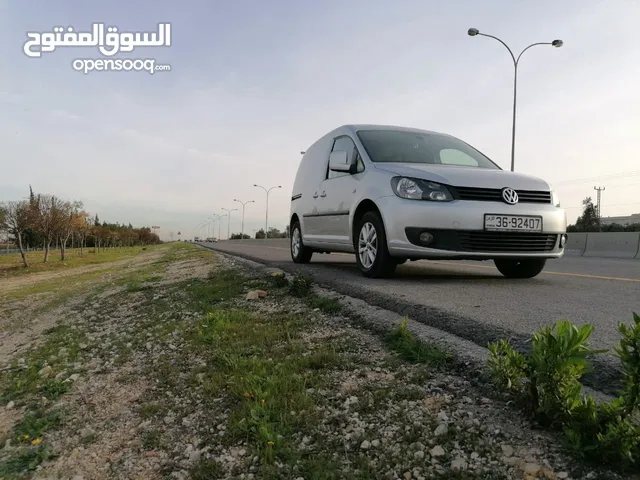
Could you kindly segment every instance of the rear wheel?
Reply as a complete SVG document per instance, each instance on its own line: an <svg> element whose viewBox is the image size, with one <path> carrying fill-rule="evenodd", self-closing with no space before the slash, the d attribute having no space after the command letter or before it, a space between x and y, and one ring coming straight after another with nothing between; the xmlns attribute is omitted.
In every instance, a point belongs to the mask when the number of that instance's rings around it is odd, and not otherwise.
<svg viewBox="0 0 640 480"><path fill-rule="evenodd" d="M295 221L292 226L291 230L290 247L291 256L294 263L309 263L314 252L309 248L304 246L299 222Z"/></svg>
<svg viewBox="0 0 640 480"><path fill-rule="evenodd" d="M387 277L393 275L398 264L388 251L386 235L382 221L379 215L374 212L367 212L358 223L356 230L356 238L355 242L356 258L357 264L363 275L370 278Z"/></svg>
<svg viewBox="0 0 640 480"><path fill-rule="evenodd" d="M547 259L495 259L494 262L497 269L507 278L533 278L543 271Z"/></svg>

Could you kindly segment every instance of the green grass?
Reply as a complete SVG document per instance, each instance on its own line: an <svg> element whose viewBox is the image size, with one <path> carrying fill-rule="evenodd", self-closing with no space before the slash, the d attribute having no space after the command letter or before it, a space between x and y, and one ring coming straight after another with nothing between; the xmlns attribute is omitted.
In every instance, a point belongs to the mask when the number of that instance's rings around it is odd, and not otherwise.
<svg viewBox="0 0 640 480"><path fill-rule="evenodd" d="M161 244L156 246L121 248L110 248L96 252L92 249L84 249L83 255L80 255L80 249L68 249L65 255L66 257L64 263L60 259L60 254L59 250L51 250L49 254L49 259L47 263L43 262L44 256L44 252L39 251L33 252L28 252L27 257L30 268L23 268L20 254L0 255L0 278L4 276L16 276L39 272L72 269L77 267L107 263L133 258L144 251L151 251L160 248L167 248Z"/></svg>
<svg viewBox="0 0 640 480"><path fill-rule="evenodd" d="M40 439L44 433L60 426L63 420L62 412L47 410L43 408L30 411L26 414L20 423L15 426L13 431L15 439L22 441L24 443L29 443L34 439Z"/></svg>
<svg viewBox="0 0 640 480"><path fill-rule="evenodd" d="M260 478L280 478L275 460L292 465L298 463L301 472L312 472L331 461L329 456L318 455L312 459L300 454L296 444L291 440L293 433L303 431L314 422L315 398L308 392L309 388L321 388L325 385L324 374L345 364L336 345L324 344L311 351L302 338L303 332L310 326L301 315L279 314L259 315L248 309L232 305L231 301L242 294L249 279L232 270L218 270L203 280L190 280L174 287L186 296L191 307L202 314L201 319L193 324L180 326L174 325L166 329L181 328L190 353L205 359L208 367L193 367L187 370L189 385L202 385L202 393L198 395L205 403L214 398L225 398L225 405L229 410L228 426L229 442L247 441L252 455L260 457ZM168 361L156 367L156 374L166 388L184 388L179 381L180 366ZM214 462L203 460L191 470L192 478L220 478L222 468ZM252 288L267 288L269 279L253 279ZM156 406L144 406L144 416L156 415ZM292 412L308 412L303 415L291 415ZM322 300L321 305L330 305Z"/></svg>
<svg viewBox="0 0 640 480"><path fill-rule="evenodd" d="M81 344L89 344L83 331L64 324L60 324L42 333L42 344L24 355L24 363L19 363L15 358L10 369L0 372L0 410L10 401L16 402L15 409L24 408L25 413L6 438L0 438L2 445L7 438L18 448L0 453L0 478L27 478L38 465L52 456L46 441L46 433L61 427L65 417L65 411L53 407L54 403L72 388L73 383L65 380L72 373L81 371L70 365L80 359ZM90 263L105 263L106 268L96 272L81 273L67 276L63 283L59 279L43 281L11 293L10 299L22 298L39 293L51 293L52 302L63 303L71 296L88 288L86 282L116 271L116 267L109 267L108 262L126 259L143 251L142 249L127 249L94 254L91 259L78 258L66 266L70 268ZM94 295L115 284L126 287L121 295L128 295L134 291L142 291L162 279L162 270L172 262L184 258L202 255L194 247L186 248L175 244L168 247L152 247L164 249L162 258L171 257L171 262L156 261L149 266L137 266L130 272L112 277L110 282L102 282L94 285ZM112 344L118 354L114 361L115 365L122 365L131 359L133 351L126 343L130 341L135 345L137 339L120 339ZM156 448L162 445L162 437L156 432L147 432L142 440L145 447ZM224 294L234 295L242 288L239 282L229 282L233 275L229 274L222 277L226 287L220 289ZM141 408L141 416L151 418L161 414L164 410L161 404L147 404ZM196 299L202 296L195 281L190 283L190 294ZM91 443L96 438L84 438L83 444ZM115 297L114 302L123 301L122 297ZM163 305L154 305L152 310ZM125 374L120 381L126 381ZM92 254L85 253L86 258Z"/></svg>
<svg viewBox="0 0 640 480"><path fill-rule="evenodd" d="M52 459L54 456L51 452L48 447L39 445L40 446L32 446L22 450L4 460L0 460L0 478L8 480L12 479L29 478L29 473L34 471L42 462Z"/></svg>
<svg viewBox="0 0 640 480"><path fill-rule="evenodd" d="M209 480L226 478L224 476L225 471L219 463L213 460L207 459L203 459L190 469L189 476L192 480Z"/></svg>
<svg viewBox="0 0 640 480"><path fill-rule="evenodd" d="M25 358L25 363L23 368L15 360L11 370L0 372L0 404L5 404L11 401L20 401L27 402L45 397L53 402L67 391L68 385L52 377L66 368L68 364L76 360L80 349L79 345L83 342L85 338L82 332L65 325L60 325L45 332L45 342L41 347L29 353ZM45 367L45 363L47 369L51 370L48 376L41 375L40 371ZM60 355L63 348L66 353Z"/></svg>
<svg viewBox="0 0 640 480"><path fill-rule="evenodd" d="M162 280L163 276L156 273L158 267L154 265L154 266L147 269L145 271L137 272L126 277L126 279L121 280L119 283L125 282L125 290L129 293L151 290L154 288L154 283Z"/></svg>
<svg viewBox="0 0 640 480"><path fill-rule="evenodd" d="M51 308L64 302L72 295L82 292L82 287L87 283L99 279L104 276L119 271L118 267L111 267L92 272L79 273L65 277L63 282L60 278L39 281L31 285L6 292L5 297L6 300L20 300L37 295L43 295L56 296L57 300L52 303L47 303L45 308Z"/></svg>
<svg viewBox="0 0 640 480"><path fill-rule="evenodd" d="M312 411L315 403L313 397L306 392L308 388L321 386L322 381L316 373L327 369L334 368L339 364L337 353L326 347L305 357L300 338L303 325L299 317L286 315L275 315L268 318L261 318L248 311L222 309L211 311L190 334L193 346L200 347L202 353L208 354L212 369L204 373L210 395L220 395L226 393L232 397L234 406L229 421L232 441L244 440L249 442L257 455L265 462L265 478L270 477L270 468L276 459L285 462L301 461L295 445L290 442L291 434L304 429L311 420L310 415L291 415L291 411Z"/></svg>
<svg viewBox="0 0 640 480"><path fill-rule="evenodd" d="M441 367L447 364L451 359L451 355L438 347L424 342L417 338L407 327L407 319L405 318L400 325L389 332L384 339L387 346L398 354L402 359L411 363L425 364L437 367Z"/></svg>
<svg viewBox="0 0 640 480"><path fill-rule="evenodd" d="M161 405L157 403L145 403L140 409L140 416L145 420L159 416L163 412L165 411L165 408Z"/></svg>
<svg viewBox="0 0 640 480"><path fill-rule="evenodd" d="M313 309L317 308L324 313L331 315L337 314L341 312L342 308L341 304L337 300L319 295L311 295L307 297L307 305Z"/></svg>
<svg viewBox="0 0 640 480"><path fill-rule="evenodd" d="M53 409L49 407L69 390L72 384L64 381L66 376L56 379L56 374L65 371L70 375L69 364L77 360L81 342L85 341L83 333L68 326L60 325L44 332L44 343L38 348L26 354L23 366L14 361L11 370L0 372L0 409L10 401L16 402L16 408L25 407L25 413L19 423L14 426L9 437L14 445L17 444L21 447L0 459L0 478L22 478L23 472L32 470L43 461L51 458L51 453L42 436L47 432L59 428L64 420L64 412L59 409ZM41 401L46 398L46 407ZM30 444L35 440L37 445Z"/></svg>
<svg viewBox="0 0 640 480"><path fill-rule="evenodd" d="M164 440L160 431L156 429L152 429L143 433L141 441L142 445L145 450L153 450L161 448L164 444Z"/></svg>
<svg viewBox="0 0 640 480"><path fill-rule="evenodd" d="M317 316L269 308L263 311L259 302L244 302L243 297L248 288L268 290L270 299L293 295L309 307L331 315L342 311L337 300L312 293L312 280L298 275L290 282L271 276L247 278L236 269L216 269L205 279L192 278L173 283L159 284L176 261L198 258L215 259L210 252L185 244L173 244L150 264L140 265L111 279L108 285L122 287L90 307L99 315L102 310L124 305L137 293L135 312L141 327L131 336L110 336L109 351L115 353L114 365L127 364L148 340L155 345L177 344L176 350L147 364L137 374L149 379L157 388L146 393L140 401L137 414L148 425L138 434L143 450L171 450L175 441L186 441L164 425L163 418L171 411L175 418L188 417L197 401L199 411L211 417L199 420L197 427L200 444L230 446L245 442L247 461L257 455L255 478L273 479L301 477L319 479L341 479L346 455L358 471L352 470L351 479L369 479L378 469L367 464L365 457L356 452L345 453L343 443L324 438L319 427L325 414L322 409L332 400L319 395L318 391L336 389L337 372L348 373L356 366L371 367L369 359L359 358L350 335L310 342L308 334L314 330ZM63 325L47 331L45 343L26 358L26 368L15 368L0 375L0 408L10 400L16 401L16 408L25 408L26 415L10 434L13 441L22 437L21 447L0 457L0 478L19 478L25 471L30 472L51 455L47 445L48 432L58 428L65 419L65 411L51 409L50 405L74 385L54 376L80 357L79 343L88 343L82 332ZM386 338L388 345L409 361L421 363L420 369L428 370L447 358L446 354L415 339L404 326ZM193 479L228 478L235 473L209 459L203 458L188 472ZM374 409L391 392L400 399L415 399L419 390L395 386L371 392L379 400L369 407ZM310 436L315 447L311 453L300 449L301 435ZM39 374L46 361L51 370L47 377ZM226 435L219 436L216 424L225 423ZM126 383L132 373L121 373L116 380ZM39 401L43 395L50 399L46 407ZM42 444L31 445L32 438L42 438ZM175 402L176 396L192 402ZM60 348L66 348L66 355L60 355ZM216 417L222 412L227 416L223 419Z"/></svg>

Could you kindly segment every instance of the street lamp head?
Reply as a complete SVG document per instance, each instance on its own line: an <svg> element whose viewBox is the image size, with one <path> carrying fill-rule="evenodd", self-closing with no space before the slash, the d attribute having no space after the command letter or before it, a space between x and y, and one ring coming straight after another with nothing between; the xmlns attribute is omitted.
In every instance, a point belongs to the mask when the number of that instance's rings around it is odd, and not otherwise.
<svg viewBox="0 0 640 480"><path fill-rule="evenodd" d="M479 34L480 33L478 29L476 28L470 28L467 33L468 33L469 36L475 36Z"/></svg>
<svg viewBox="0 0 640 480"><path fill-rule="evenodd" d="M553 40L551 44L552 44L553 47L559 48L563 46L563 41L559 39L555 39L557 40Z"/></svg>

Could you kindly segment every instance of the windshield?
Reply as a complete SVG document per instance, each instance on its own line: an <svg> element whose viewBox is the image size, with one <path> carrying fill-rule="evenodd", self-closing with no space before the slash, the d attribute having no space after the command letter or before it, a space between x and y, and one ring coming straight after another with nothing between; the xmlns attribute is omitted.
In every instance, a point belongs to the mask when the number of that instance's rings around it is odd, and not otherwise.
<svg viewBox="0 0 640 480"><path fill-rule="evenodd" d="M364 130L356 132L369 157L374 162L413 163L420 164L449 165L493 169L501 169L485 156L461 140L446 135L406 131L384 130Z"/></svg>

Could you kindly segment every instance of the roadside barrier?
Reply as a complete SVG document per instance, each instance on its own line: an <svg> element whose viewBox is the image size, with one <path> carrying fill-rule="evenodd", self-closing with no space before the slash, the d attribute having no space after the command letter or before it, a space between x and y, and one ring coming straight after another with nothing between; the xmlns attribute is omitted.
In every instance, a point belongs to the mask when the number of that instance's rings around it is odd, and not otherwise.
<svg viewBox="0 0 640 480"><path fill-rule="evenodd" d="M640 232L577 232L568 234L565 250L565 255L570 256L598 257L603 258L640 259ZM231 242L235 244L243 243L254 246L265 245L272 247L287 248L289 243L289 239L268 239L265 243L264 239L252 239L248 240L232 240Z"/></svg>
<svg viewBox="0 0 640 480"><path fill-rule="evenodd" d="M567 242L565 248L565 255L572 256L583 256L585 252L587 244L587 233L579 232L581 233L568 233Z"/></svg>
<svg viewBox="0 0 640 480"><path fill-rule="evenodd" d="M632 259L640 259L640 232L592 232L584 234L568 233L568 242L575 242L575 244L580 244L581 240L578 236L574 241L571 236L582 235L586 235L585 247L582 256L589 257L611 258Z"/></svg>

